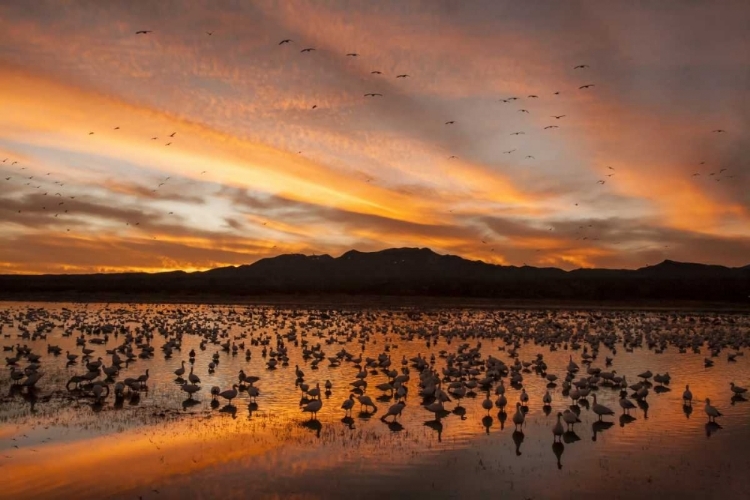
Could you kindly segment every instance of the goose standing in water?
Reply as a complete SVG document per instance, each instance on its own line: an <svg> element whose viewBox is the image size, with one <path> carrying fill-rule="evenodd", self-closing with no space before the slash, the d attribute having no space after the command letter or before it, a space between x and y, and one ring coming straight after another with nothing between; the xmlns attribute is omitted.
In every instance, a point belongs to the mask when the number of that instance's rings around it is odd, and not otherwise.
<svg viewBox="0 0 750 500"><path fill-rule="evenodd" d="M383 422L389 416L393 416L394 423L399 415L400 416L402 411L406 404L405 402L400 401L389 407L388 411L380 418Z"/></svg>
<svg viewBox="0 0 750 500"><path fill-rule="evenodd" d="M222 392L218 395L221 397L228 400L228 403L231 407L232 403L232 400L237 397L238 392L238 388L237 384L234 384L231 389Z"/></svg>
<svg viewBox="0 0 750 500"><path fill-rule="evenodd" d="M690 390L689 385L685 385L685 390L683 394L683 403L688 406L692 404L693 395L691 391Z"/></svg>
<svg viewBox="0 0 750 500"><path fill-rule="evenodd" d="M543 403L545 406L549 406L551 403L552 402L552 398L549 392L549 390L547 390L544 395L543 398Z"/></svg>
<svg viewBox="0 0 750 500"><path fill-rule="evenodd" d="M174 373L178 378L182 378L182 377L185 373L185 360L181 361L181 367L175 370Z"/></svg>
<svg viewBox="0 0 750 500"><path fill-rule="evenodd" d="M520 402L515 404L517 409L516 412L513 417L513 421L517 430L523 424L525 420L525 416L521 410L521 404Z"/></svg>
<svg viewBox="0 0 750 500"><path fill-rule="evenodd" d="M348 416L350 411L351 411L354 406L354 394L350 394L348 399L347 399L342 403L341 408L345 410L345 416Z"/></svg>
<svg viewBox="0 0 750 500"><path fill-rule="evenodd" d="M566 423L569 429L573 429L575 424L581 422L577 415L572 411L570 409L566 409L563 413L563 419Z"/></svg>
<svg viewBox="0 0 750 500"><path fill-rule="evenodd" d="M201 382L199 377L193 373L193 367L191 366L190 372L188 378L189 382L194 385L196 385L200 383Z"/></svg>
<svg viewBox="0 0 750 500"><path fill-rule="evenodd" d="M561 412L558 412L557 417L557 421L552 430L553 434L553 442L560 442L561 438L564 433L564 427L561 420L563 415Z"/></svg>
<svg viewBox="0 0 750 500"><path fill-rule="evenodd" d="M303 412L307 412L311 413L311 420L317 420L317 413L322 407L323 402L319 399L317 399L305 405L302 409Z"/></svg>
<svg viewBox="0 0 750 500"><path fill-rule="evenodd" d="M629 411L636 408L636 405L634 404L629 400L625 397L622 397L619 401L620 405L623 410L623 414L625 414L629 415Z"/></svg>
<svg viewBox="0 0 750 500"><path fill-rule="evenodd" d="M734 382L730 382L730 386L732 391L736 396L740 396L747 392L747 388L740 387L735 385Z"/></svg>
<svg viewBox="0 0 750 500"><path fill-rule="evenodd" d="M705 402L705 411L708 416L710 422L715 422L715 418L723 415L715 407L710 404L710 399L706 397Z"/></svg>
<svg viewBox="0 0 750 500"><path fill-rule="evenodd" d="M600 421L602 417L606 415L614 415L614 411L607 407L598 403L596 395L594 393L593 397L594 403L592 407L593 412L598 415Z"/></svg>
<svg viewBox="0 0 750 500"><path fill-rule="evenodd" d="M492 409L493 405L492 400L491 402L489 392L488 390L485 400L483 400L482 405L483 409L487 410L487 414L488 416L491 409Z"/></svg>

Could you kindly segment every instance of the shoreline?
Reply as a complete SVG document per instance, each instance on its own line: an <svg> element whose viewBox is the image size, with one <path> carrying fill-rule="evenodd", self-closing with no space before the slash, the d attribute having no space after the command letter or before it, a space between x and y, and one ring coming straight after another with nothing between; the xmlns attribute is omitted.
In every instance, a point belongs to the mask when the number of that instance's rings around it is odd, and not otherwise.
<svg viewBox="0 0 750 500"><path fill-rule="evenodd" d="M432 309L503 309L536 310L540 309L559 310L620 310L716 312L750 314L750 303L683 301L676 300L664 301L649 300L637 301L613 301L526 299L513 300L488 298L454 297L332 294L328 295L265 295L261 296L145 294L39 294L0 295L0 303L22 302L35 303L45 302L54 303L99 303L148 304L225 305L290 306L304 308L376 308L407 309L411 308Z"/></svg>

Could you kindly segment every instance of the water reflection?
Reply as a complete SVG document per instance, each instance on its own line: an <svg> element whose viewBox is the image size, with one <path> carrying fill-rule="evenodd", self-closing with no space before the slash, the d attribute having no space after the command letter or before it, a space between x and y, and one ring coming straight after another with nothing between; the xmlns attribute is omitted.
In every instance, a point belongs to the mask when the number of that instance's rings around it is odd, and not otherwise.
<svg viewBox="0 0 750 500"><path fill-rule="evenodd" d="M460 477L477 464L511 483L520 497L545 497L544 480L561 469L565 447L566 477L558 476L562 489L575 484L583 497L593 497L599 488L626 488L649 495L627 478L647 474L661 480L676 473L696 479L690 493L703 491L711 472L750 465L741 445L750 439L749 407L743 394L731 394L729 380L748 380L750 364L739 354L730 361L723 350L740 353L746 349L750 320L741 315L588 311L380 310L327 310L259 307L12 304L0 312L4 346L14 364L0 376L9 388L0 405L0 445L8 479L3 492L20 497L108 496L134 498L150 491L148 486L156 483L162 496L241 497L234 492L252 469L258 497L308 495L342 497L362 483L374 497L385 493L378 480L416 497L430 490L412 488L441 482L448 475ZM707 426L702 403L693 415L692 400L669 387L689 385L696 401L711 397L722 416ZM474 477L470 483L455 481L451 491L481 498L493 480ZM733 476L728 486L712 485L729 498L742 498L750 486L744 476ZM565 430L552 446L556 468L549 461L549 440L560 412ZM624 411L600 422L594 402ZM525 468L510 470L503 459L515 453ZM607 481L594 481L588 472L606 465ZM626 460L636 448L648 466ZM44 376L26 385L22 381L42 371ZM337 487L316 477L337 477ZM41 467L50 472L40 479L34 471ZM678 492L679 484L661 485ZM509 412L514 425L505 430ZM703 371L706 358L714 365ZM636 411L622 405L623 397Z"/></svg>

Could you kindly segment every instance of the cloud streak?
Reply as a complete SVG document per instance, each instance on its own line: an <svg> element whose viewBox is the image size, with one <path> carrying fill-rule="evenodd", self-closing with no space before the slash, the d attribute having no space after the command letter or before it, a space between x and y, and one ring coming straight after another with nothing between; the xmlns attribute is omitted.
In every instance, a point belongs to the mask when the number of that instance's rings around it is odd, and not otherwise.
<svg viewBox="0 0 750 500"><path fill-rule="evenodd" d="M750 178L747 167L750 115L744 103L750 79L746 69L748 11L741 3L631 6L615 2L515 5L486 1L459 3L266 1L216 6L209 1L95 4L41 2L31 11L24 2L12 0L0 5L0 162L0 239L1 272L73 272L125 270L199 269L246 262L288 251L338 254L350 248L373 250L393 246L420 246L503 264L638 267L664 258L746 265L750 232ZM138 29L154 29L151 35L134 35Z"/></svg>

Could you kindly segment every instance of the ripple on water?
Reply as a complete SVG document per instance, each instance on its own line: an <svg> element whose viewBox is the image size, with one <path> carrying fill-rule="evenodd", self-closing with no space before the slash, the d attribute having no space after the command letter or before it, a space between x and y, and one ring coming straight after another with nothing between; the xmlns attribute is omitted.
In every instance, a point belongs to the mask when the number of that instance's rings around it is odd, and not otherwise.
<svg viewBox="0 0 750 500"><path fill-rule="evenodd" d="M288 332L293 328L311 344L319 342L328 355L342 349L374 358L388 343L394 367L399 368L401 358L455 351L463 341L475 346L477 338L447 340L444 333L490 331L517 333L519 360L530 360L542 352L549 372L563 377L571 354L580 366L582 350L556 350L534 344L533 333L549 324L548 312L524 311L498 321L493 310L448 310L414 319L410 310L355 310L323 320L316 310L251 308L187 306L34 304L57 317L46 341L17 339L19 320L3 327L3 345L23 343L42 355L43 376L36 399L9 391L0 408L0 444L5 470L14 472L3 490L14 495L60 498L93 493L129 497L155 483L164 495L241 497L249 475L258 496L376 496L385 491L398 491L403 497L431 492L437 496L486 496L500 489L510 495L568 498L561 490L578 492L577 498L595 497L620 485L623 498L661 491L743 495L749 491L748 479L724 469L750 464L740 444L750 442L750 405L730 400L729 381L748 386L750 366L743 355L730 364L722 354L711 369L703 366L707 352L681 354L672 346L660 354L641 348L613 355L604 348L593 365L605 369L603 356L613 356L612 369L633 384L644 370L672 375L669 391L650 387L647 403L631 411L632 419L622 419L617 391L603 387L595 391L599 402L615 410L611 425L598 423L590 409L582 405L575 433L565 435L562 446L552 447L552 429L557 413L572 405L560 386L552 387L534 372L523 373L523 385L530 398L521 434L514 432L512 418L520 392L506 383L509 405L503 417L494 406L489 413L481 407L484 392L457 401L446 405L452 412L438 423L420 404L417 372L412 368L407 404L398 424L385 424L379 418L393 401L378 400L375 416L361 415L357 404L351 420L344 420L341 405L358 370L348 363L333 368L324 360L316 370L301 355L301 346L289 345L290 366L267 370L261 346L250 346L251 360L229 354L211 343L202 351L199 336L184 334L181 349L165 360L161 350L165 338L157 333L151 341L156 356L135 361L120 372L118 380L149 372L148 389L116 408L110 398L102 406L64 390L69 377L87 371L81 362L69 366L64 356L45 355L48 342L80 354L73 337L63 337L61 314L64 306L86 324L124 323L134 330L166 317L165 329L211 327L225 329L231 338L245 333L257 336ZM695 332L704 315L682 315L682 319L665 321L666 313L599 312L588 332L611 331ZM234 401L234 408L212 408L209 389L215 385L225 389L236 381L239 370L260 377L257 410L243 391ZM302 393L295 383L295 364L305 372L305 383L333 384L315 423L299 410ZM202 380L196 404L188 406L173 373L192 348L197 352L193 368ZM501 339L483 338L481 352L511 363ZM722 411L721 428L707 427L702 401L707 396ZM582 328L589 313L579 312L555 319L573 332ZM747 337L750 320L736 315L731 323L707 327L732 329ZM686 415L680 398L687 382L695 396L694 411ZM111 334L106 345L88 345L109 364L105 351L123 341ZM367 376L370 396L382 396L375 386L388 378L381 372ZM29 313L27 304L8 304L3 314L14 318ZM540 399L548 389L553 399L550 414L544 413ZM39 479L32 472L34 466L47 466L50 473ZM0 387L10 387L9 372L1 373ZM218 351L220 361L212 373L207 368ZM549 480L562 487L549 491ZM38 321L28 321L28 328L33 331Z"/></svg>

